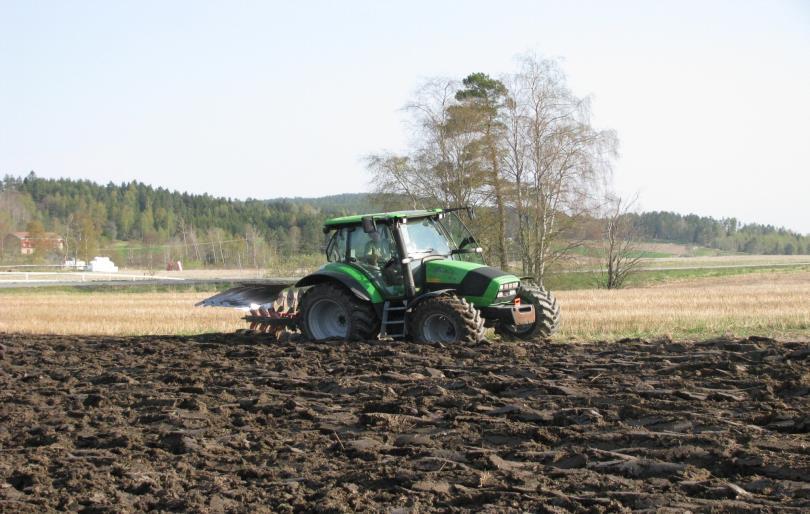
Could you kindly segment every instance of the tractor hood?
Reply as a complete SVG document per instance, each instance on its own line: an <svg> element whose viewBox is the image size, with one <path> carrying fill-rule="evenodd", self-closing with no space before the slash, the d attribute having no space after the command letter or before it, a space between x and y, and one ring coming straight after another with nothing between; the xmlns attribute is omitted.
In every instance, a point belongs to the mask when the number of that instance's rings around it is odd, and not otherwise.
<svg viewBox="0 0 810 514"><path fill-rule="evenodd" d="M447 259L437 259L425 261L425 284L427 290L434 290L450 288L458 290L461 295L466 297L477 306L484 306L513 300L519 284L519 278L502 270L477 263Z"/></svg>

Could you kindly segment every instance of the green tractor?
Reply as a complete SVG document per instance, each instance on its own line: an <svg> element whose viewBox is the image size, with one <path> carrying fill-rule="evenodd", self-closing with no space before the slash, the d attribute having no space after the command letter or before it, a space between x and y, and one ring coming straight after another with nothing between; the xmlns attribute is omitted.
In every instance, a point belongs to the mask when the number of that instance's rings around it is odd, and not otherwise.
<svg viewBox="0 0 810 514"><path fill-rule="evenodd" d="M370 340L378 337L405 338L431 343L476 343L483 339L485 327L491 327L504 338L529 340L549 337L558 328L560 308L553 295L541 287L498 269L485 265L480 247L457 213L461 208L405 211L348 216L330 219L325 224L327 265L295 282L270 282L238 286L206 300L197 305L238 307L251 311L245 319L263 330L285 326L300 329L308 340Z"/></svg>

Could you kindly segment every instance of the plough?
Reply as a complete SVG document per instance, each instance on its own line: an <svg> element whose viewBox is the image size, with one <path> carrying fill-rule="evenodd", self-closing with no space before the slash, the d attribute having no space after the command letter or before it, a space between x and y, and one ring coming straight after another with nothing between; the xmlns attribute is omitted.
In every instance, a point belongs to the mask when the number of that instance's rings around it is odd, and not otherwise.
<svg viewBox="0 0 810 514"><path fill-rule="evenodd" d="M223 292L199 302L196 306L208 306L237 308L248 312L243 318L248 324L248 332L253 333L268 334L277 339L281 338L284 333L297 331L298 321L298 309L299 289L293 287L295 282L277 281L269 281L265 283L246 283Z"/></svg>

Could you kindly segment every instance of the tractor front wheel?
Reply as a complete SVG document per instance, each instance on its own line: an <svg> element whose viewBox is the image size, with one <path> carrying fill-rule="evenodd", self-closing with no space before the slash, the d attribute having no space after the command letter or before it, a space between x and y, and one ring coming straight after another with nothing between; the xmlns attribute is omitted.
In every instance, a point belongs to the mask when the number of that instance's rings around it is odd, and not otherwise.
<svg viewBox="0 0 810 514"><path fill-rule="evenodd" d="M426 299L418 303L409 317L409 332L416 341L430 343L454 343L458 342L472 344L478 343L484 336L484 321L477 309L465 299L454 295L443 295Z"/></svg>
<svg viewBox="0 0 810 514"><path fill-rule="evenodd" d="M307 339L313 341L336 340L367 340L376 338L379 328L379 324L376 314L372 305L356 297L340 285L327 282L315 285L303 295L301 300L300 325Z"/></svg>
<svg viewBox="0 0 810 514"><path fill-rule="evenodd" d="M552 293L531 282L523 282L518 293L521 303L533 305L535 310L535 323L528 325L515 325L501 324L496 326L495 331L505 340L531 340L548 338L558 329L560 320L560 307Z"/></svg>

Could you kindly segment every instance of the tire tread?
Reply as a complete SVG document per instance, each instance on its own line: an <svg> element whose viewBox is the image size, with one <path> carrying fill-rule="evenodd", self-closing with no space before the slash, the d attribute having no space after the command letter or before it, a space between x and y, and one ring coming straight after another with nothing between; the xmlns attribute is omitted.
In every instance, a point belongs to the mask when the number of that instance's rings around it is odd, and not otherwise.
<svg viewBox="0 0 810 514"><path fill-rule="evenodd" d="M462 297L452 294L445 294L424 300L417 305L409 317L409 332L418 342L427 342L420 327L428 314L438 311L444 311L448 314L457 316L461 321L461 335L457 342L468 344L476 344L484 338L484 320L478 310L472 304Z"/></svg>
<svg viewBox="0 0 810 514"><path fill-rule="evenodd" d="M344 287L333 282L324 282L313 286L301 297L299 327L306 338L312 341L316 340L310 332L306 320L308 310L315 299L326 296L335 300L348 307L349 320L349 330L346 340L352 341L376 339L380 327L380 323L372 304L358 298Z"/></svg>

